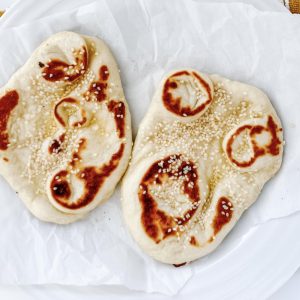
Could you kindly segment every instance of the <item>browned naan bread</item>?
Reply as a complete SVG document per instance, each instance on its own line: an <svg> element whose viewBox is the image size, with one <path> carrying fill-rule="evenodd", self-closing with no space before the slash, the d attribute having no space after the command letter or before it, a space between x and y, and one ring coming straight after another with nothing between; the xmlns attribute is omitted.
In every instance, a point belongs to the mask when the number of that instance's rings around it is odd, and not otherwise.
<svg viewBox="0 0 300 300"><path fill-rule="evenodd" d="M70 223L81 218L111 195L127 166L131 149L131 133L130 114L123 92L118 68L110 51L103 41L94 37L83 36L72 32L61 32L52 36L39 46L23 67L18 70L0 92L0 173L19 194L29 210L41 220L58 223Z"/></svg>
<svg viewBox="0 0 300 300"><path fill-rule="evenodd" d="M146 253L163 262L173 264L180 264L194 260L209 253L217 247L236 223L242 214L257 198L264 185L279 169L282 161L282 127L279 119L267 96L257 88L238 82L231 81L216 75L209 76L190 69L171 72L163 79L154 96L149 110L140 126L134 147L131 164L123 180L122 189L122 203L125 220L134 238Z"/></svg>

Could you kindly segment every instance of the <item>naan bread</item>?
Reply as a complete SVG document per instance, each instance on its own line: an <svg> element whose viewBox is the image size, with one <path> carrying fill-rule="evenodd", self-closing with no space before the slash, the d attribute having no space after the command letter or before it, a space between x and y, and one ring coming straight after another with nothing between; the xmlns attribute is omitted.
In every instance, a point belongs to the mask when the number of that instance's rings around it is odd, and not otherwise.
<svg viewBox="0 0 300 300"><path fill-rule="evenodd" d="M94 37L84 36L70 32L61 32L52 36L39 46L23 67L17 71L0 91L0 172L19 195L29 210L41 220L63 224L73 222L83 217L91 210L110 197L127 166L131 150L131 133L130 114L123 92L117 65L110 51L103 41Z"/></svg>
<svg viewBox="0 0 300 300"><path fill-rule="evenodd" d="M277 172L281 165L283 146L281 123L267 96L257 88L238 82L228 80L217 75L208 76L190 69L171 72L163 79L154 97L147 114L142 122L135 142L131 164L122 182L122 204L125 220L134 238L144 251L159 261L172 264L181 264L192 261L209 253L215 249L234 226L242 214L257 198L264 184Z"/></svg>

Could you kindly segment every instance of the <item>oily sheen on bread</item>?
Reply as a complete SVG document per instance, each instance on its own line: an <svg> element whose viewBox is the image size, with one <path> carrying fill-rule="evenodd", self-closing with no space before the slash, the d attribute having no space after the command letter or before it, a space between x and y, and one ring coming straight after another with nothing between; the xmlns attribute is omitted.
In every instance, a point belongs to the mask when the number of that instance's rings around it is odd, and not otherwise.
<svg viewBox="0 0 300 300"><path fill-rule="evenodd" d="M209 76L192 69L184 69L169 73L161 82L154 96L149 109L139 128L133 151L131 163L122 182L122 207L125 220L135 240L146 253L162 262L176 265L192 261L209 253L215 249L234 226L243 213L257 198L265 183L277 172L281 165L283 146L281 123L267 96L257 88L216 75Z"/></svg>
<svg viewBox="0 0 300 300"><path fill-rule="evenodd" d="M112 54L104 42L96 37L84 36L71 32L61 32L51 36L38 47L23 67L18 70L0 91L0 173L9 183L19 195L29 210L41 220L63 224L73 222L81 218L98 205L110 197L127 166L131 150L131 133L130 114L123 92L118 68Z"/></svg>

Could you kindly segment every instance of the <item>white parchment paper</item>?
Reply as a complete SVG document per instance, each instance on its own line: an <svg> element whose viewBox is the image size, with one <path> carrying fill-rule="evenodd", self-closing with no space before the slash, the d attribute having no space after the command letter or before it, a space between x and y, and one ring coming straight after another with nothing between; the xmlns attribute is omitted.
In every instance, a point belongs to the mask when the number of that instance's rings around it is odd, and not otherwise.
<svg viewBox="0 0 300 300"><path fill-rule="evenodd" d="M289 14L262 12L248 5L234 3L228 4L214 3L206 4L190 0L175 0L153 1L142 0L138 1L99 1L70 12L45 18L23 26L0 30L0 84L4 85L12 74L21 66L40 43L53 33L64 30L70 30L103 38L110 46L119 64L124 88L132 113L134 134L145 113L160 79L164 73L174 68L191 67L210 73L215 73L252 84L264 90L269 96L283 122L286 144L283 166L278 175L268 183L258 200L238 224L225 246L218 250L226 253L231 245L237 247L237 240L242 239L253 225L275 218L287 216L300 210L300 202L298 198L298 186L300 182L300 123L299 119L300 107L299 93L300 89L300 18ZM82 285L122 285L131 289L169 294L174 294L182 287L198 268L203 267L201 261L181 268L164 265L153 260L143 253L134 242L124 226L120 206L118 189L109 201L92 212L86 220L66 226L43 223L31 216L13 190L0 177L0 284L37 284L52 283ZM206 265L219 263L213 256L203 259Z"/></svg>

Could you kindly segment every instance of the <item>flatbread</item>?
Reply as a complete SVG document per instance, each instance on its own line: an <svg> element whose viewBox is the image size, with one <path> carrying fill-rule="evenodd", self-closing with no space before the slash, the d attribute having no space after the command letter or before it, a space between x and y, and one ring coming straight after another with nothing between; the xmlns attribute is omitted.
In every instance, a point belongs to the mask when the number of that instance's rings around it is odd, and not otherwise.
<svg viewBox="0 0 300 300"><path fill-rule="evenodd" d="M243 213L257 198L265 183L277 172L281 165L283 148L283 136L281 123L267 96L257 88L216 75L209 76L192 69L184 69L168 73L158 87L148 111L140 126L135 142L131 162L122 183L122 207L125 220L135 240L147 254L162 262L177 265L192 261L209 253L215 249L234 226Z"/></svg>
<svg viewBox="0 0 300 300"><path fill-rule="evenodd" d="M0 91L0 173L18 194L30 211L41 220L63 224L73 222L83 217L98 205L110 197L127 166L131 150L131 134L130 113L123 92L118 68L111 52L103 41L95 37L84 36L71 32L61 32L51 36L38 47L23 67L18 70Z"/></svg>

